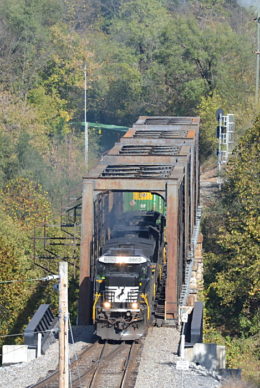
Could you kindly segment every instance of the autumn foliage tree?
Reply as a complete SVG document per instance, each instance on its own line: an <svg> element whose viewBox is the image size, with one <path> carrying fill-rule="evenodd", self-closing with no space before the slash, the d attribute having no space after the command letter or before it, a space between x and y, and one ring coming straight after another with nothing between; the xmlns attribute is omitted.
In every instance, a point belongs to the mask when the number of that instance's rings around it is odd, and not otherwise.
<svg viewBox="0 0 260 388"><path fill-rule="evenodd" d="M47 197L47 193L44 193L41 186L36 183L31 181L28 179L20 177L13 180L10 180L3 190L3 203L5 212L20 224L22 228L32 230L34 226L38 226L49 221L52 213L50 204Z"/></svg>
<svg viewBox="0 0 260 388"><path fill-rule="evenodd" d="M0 335L3 336L10 333L13 326L17 323L17 319L21 311L27 303L28 300L35 290L35 284L29 284L20 281L23 279L27 279L36 272L31 271L31 266L27 256L30 249L30 242L25 232L21 230L18 223L4 213L1 205L0 214L0 220L1 224L0 233L0 266L1 266L0 281ZM2 338L1 343L6 342L6 340ZM9 281L11 283L1 283Z"/></svg>

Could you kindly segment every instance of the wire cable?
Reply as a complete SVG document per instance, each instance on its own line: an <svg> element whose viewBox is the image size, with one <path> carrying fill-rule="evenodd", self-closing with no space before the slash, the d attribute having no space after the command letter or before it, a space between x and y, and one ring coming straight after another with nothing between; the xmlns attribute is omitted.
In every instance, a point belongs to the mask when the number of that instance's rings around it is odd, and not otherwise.
<svg viewBox="0 0 260 388"><path fill-rule="evenodd" d="M16 333L14 334L0 335L0 338L13 337L18 336L22 336L25 334L23 333ZM57 329L48 329L50 330L46 330L34 332L32 329L32 333L38 334L39 333L44 333L51 332L56 333L57 331Z"/></svg>
<svg viewBox="0 0 260 388"><path fill-rule="evenodd" d="M69 331L71 335L72 344L74 345L75 344L72 328L70 318L69 319ZM79 382L79 386L82 387L82 384L79 370L78 363L78 362L76 364L78 378ZM78 356L76 349L74 353L75 360L78 361Z"/></svg>
<svg viewBox="0 0 260 388"><path fill-rule="evenodd" d="M42 278L28 279L17 279L2 281L0 281L0 284L5 284L21 282L28 282L43 281L47 281L59 279L59 275L50 275Z"/></svg>

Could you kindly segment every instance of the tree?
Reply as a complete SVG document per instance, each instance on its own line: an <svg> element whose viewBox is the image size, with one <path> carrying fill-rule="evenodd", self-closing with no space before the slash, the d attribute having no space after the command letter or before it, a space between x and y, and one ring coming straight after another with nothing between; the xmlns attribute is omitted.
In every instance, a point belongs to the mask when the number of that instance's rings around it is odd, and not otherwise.
<svg viewBox="0 0 260 388"><path fill-rule="evenodd" d="M184 17L178 15L168 28L165 35L165 42L162 49L162 60L167 67L169 87L172 89L178 89L180 95L186 97L186 104L193 107L195 102L202 96L212 97L216 91L220 96L226 100L231 98L235 101L239 101L240 92L248 93L248 85L252 86L252 82L248 83L248 72L245 71L250 55L251 45L245 36L241 36L234 32L227 23L211 21L206 21L202 24L192 17L187 15Z"/></svg>
<svg viewBox="0 0 260 388"><path fill-rule="evenodd" d="M38 78L39 73L46 61L52 51L52 47L49 32L49 28L60 20L63 14L60 0L45 0L41 1L37 0L30 1L22 0L2 0L0 7L0 24L4 33L0 42L1 48L0 64L2 71L2 83L10 90L18 92L24 96L31 87L34 86Z"/></svg>
<svg viewBox="0 0 260 388"><path fill-rule="evenodd" d="M47 193L44 193L41 187L37 184L25 178L18 178L9 181L3 189L3 204L5 212L11 216L15 220L26 230L33 230L34 226L41 225L49 219L51 215L51 208L47 198Z"/></svg>
<svg viewBox="0 0 260 388"><path fill-rule="evenodd" d="M219 325L222 315L222 323L232 332L247 335L256 333L259 329L259 295L260 285L259 281L260 255L259 243L260 238L259 219L259 205L256 199L259 194L259 173L260 169L259 146L260 122L259 117L253 128L248 130L241 140L227 168L227 181L223 189L222 205L226 211L222 224L217 231L217 245L207 259L206 274L211 271L211 281L208 285L210 298L208 304L212 308L216 308L215 304L218 304L219 313L217 321ZM225 315L225 324L223 321Z"/></svg>
<svg viewBox="0 0 260 388"><path fill-rule="evenodd" d="M121 123L126 123L140 114L192 115L197 113L198 102L203 98L213 98L216 93L224 103L228 101L228 106L235 106L238 111L242 100L246 96L246 107L250 105L249 97L252 93L252 72L247 70L252 68L251 42L244 30L236 25L232 28L229 23L232 13L221 6L221 2L214 2L214 14L210 14L207 10L210 2L205 1L202 8L206 10L202 16L194 17L190 10L195 11L194 7L181 9L177 7L174 12L168 11L166 2L156 0L150 1L131 0L121 4L115 13L113 18L109 17L109 23L103 29L103 20L97 25L103 33L92 32L89 36L90 43L100 65L99 76L90 92L91 115L98 119L102 117L104 121L117 120ZM216 7L221 8L222 12L217 18ZM115 115L110 114L115 111Z"/></svg>
<svg viewBox="0 0 260 388"><path fill-rule="evenodd" d="M226 109L225 104L219 95L216 94L212 97L202 97L200 103L198 107L198 113L201 119L200 124L200 159L202 163L211 156L216 154L217 147L218 141L216 134L216 130L218 123L216 119L216 112L218 108Z"/></svg>
<svg viewBox="0 0 260 388"><path fill-rule="evenodd" d="M2 207L0 204L0 220L1 224L0 235L0 262L1 270L0 279L0 329L1 335L9 334L16 322L20 312L35 289L35 284L19 282L19 280L29 278L34 273L30 271L31 266L26 256L26 250L28 253L29 247L29 240L24 232L19 227L15 221L10 217L3 213ZM9 280L16 280L17 282L5 284L1 282ZM5 339L1 339L2 344Z"/></svg>

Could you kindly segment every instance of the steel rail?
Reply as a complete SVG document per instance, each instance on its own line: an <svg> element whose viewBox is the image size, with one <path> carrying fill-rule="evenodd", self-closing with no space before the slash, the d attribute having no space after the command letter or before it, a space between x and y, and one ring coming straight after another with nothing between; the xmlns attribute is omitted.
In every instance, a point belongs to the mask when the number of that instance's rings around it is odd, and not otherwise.
<svg viewBox="0 0 260 388"><path fill-rule="evenodd" d="M76 388L79 385L73 385L78 383L85 378L92 372L93 374L90 381L89 386L90 388L94 388L96 386L96 382L98 377L101 366L104 366L104 364L109 362L115 356L123 351L126 347L127 346L123 343L119 344L117 347L110 352L108 354L104 355L106 348L109 344L106 342L103 347L100 354L99 359L94 362L93 366L92 366L85 371L81 376L73 381L72 386Z"/></svg>
<svg viewBox="0 0 260 388"><path fill-rule="evenodd" d="M133 342L131 345L131 347L125 364L121 382L120 384L120 388L125 388L129 387L129 380L130 380L133 373L134 372L132 371L137 369L137 365L133 365L137 362L137 356L140 350L142 344Z"/></svg>
<svg viewBox="0 0 260 388"><path fill-rule="evenodd" d="M58 379L59 373L57 368L55 371L50 374L42 380L33 385L28 386L28 388L45 388L50 387L50 384L55 384L56 380L57 380L58 383ZM79 364L80 358L87 353L90 353L88 352L93 351L94 348L97 347L98 342L96 342L87 347L79 354L79 358L73 361L70 365L70 369L76 370Z"/></svg>
<svg viewBox="0 0 260 388"><path fill-rule="evenodd" d="M101 366L103 363L105 359L105 356L102 360L102 358L105 352L105 348L107 344L108 343L106 343L103 348L101 352L100 357L98 361L98 364L93 374L90 382L89 387L90 388L94 387L96 383L98 374ZM117 347L116 350L118 349Z"/></svg>

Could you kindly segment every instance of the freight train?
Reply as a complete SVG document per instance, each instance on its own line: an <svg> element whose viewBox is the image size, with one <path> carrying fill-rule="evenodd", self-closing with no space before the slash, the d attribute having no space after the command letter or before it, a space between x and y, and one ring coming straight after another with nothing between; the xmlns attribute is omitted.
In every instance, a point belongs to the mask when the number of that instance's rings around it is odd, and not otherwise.
<svg viewBox="0 0 260 388"><path fill-rule="evenodd" d="M84 179L82 211L82 235L81 239L79 320L80 324L94 323L97 335L103 339L120 340L136 340L143 336L150 324L165 321L177 323L182 290L185 285L185 271L190 254L199 198L199 168L198 155L199 117L140 117L134 125Z"/></svg>

